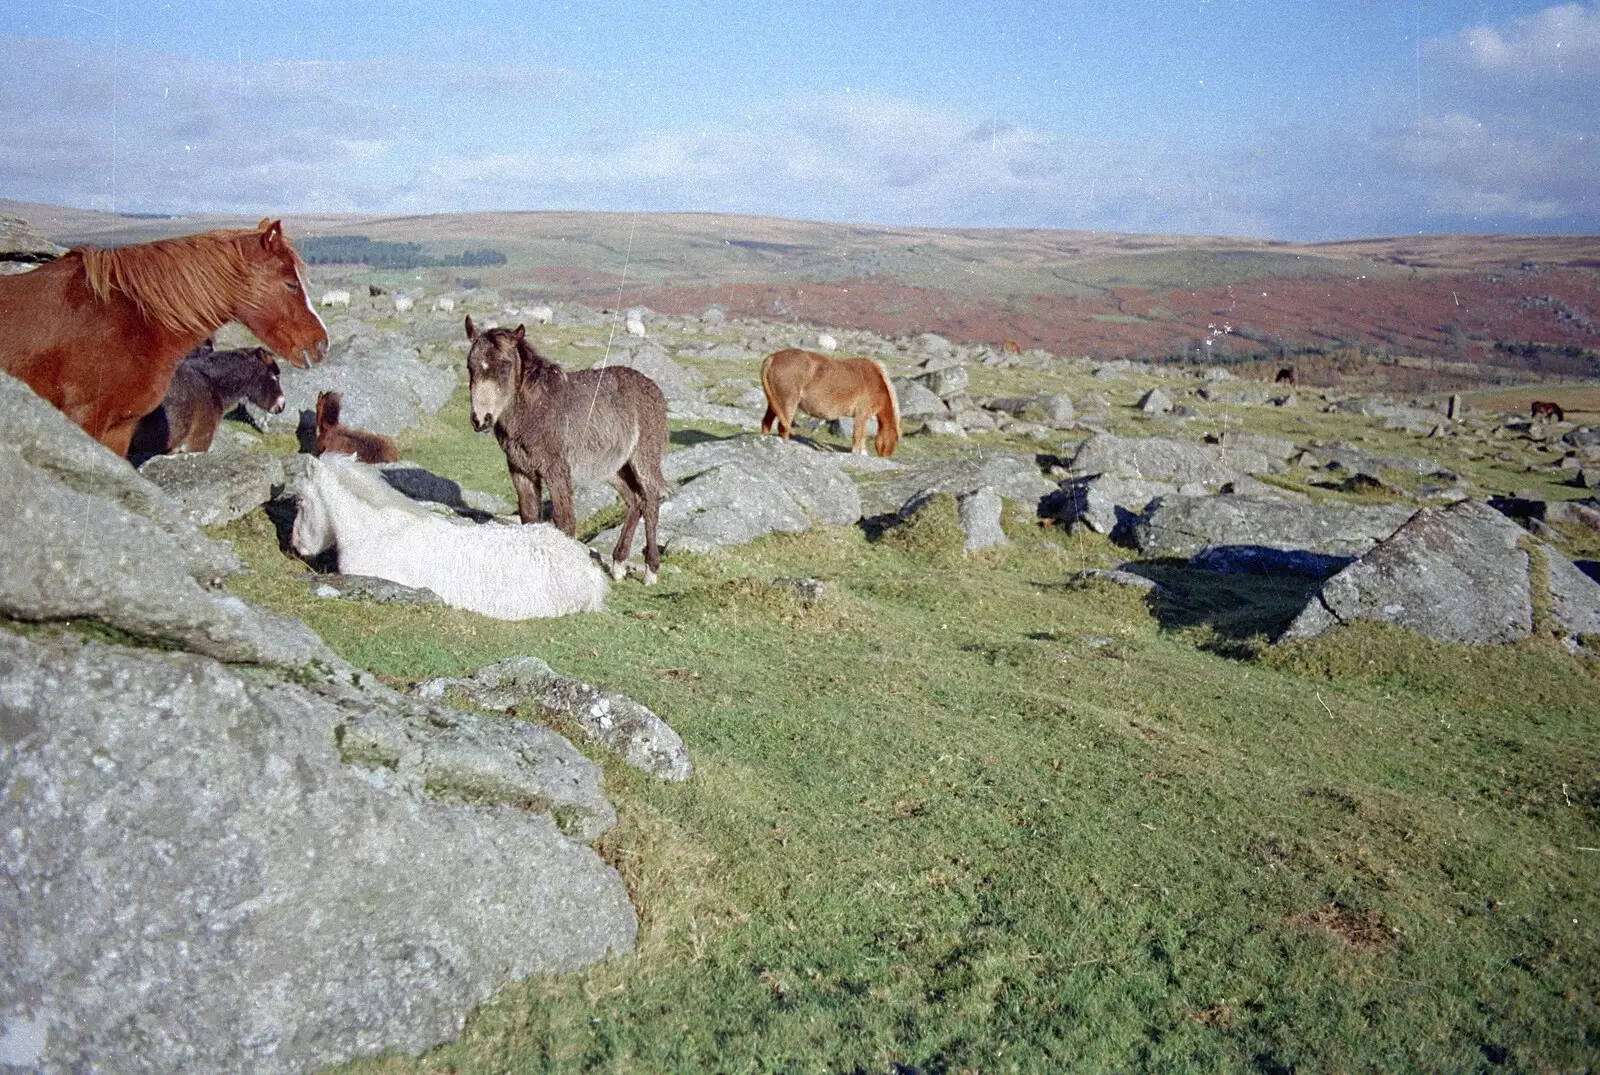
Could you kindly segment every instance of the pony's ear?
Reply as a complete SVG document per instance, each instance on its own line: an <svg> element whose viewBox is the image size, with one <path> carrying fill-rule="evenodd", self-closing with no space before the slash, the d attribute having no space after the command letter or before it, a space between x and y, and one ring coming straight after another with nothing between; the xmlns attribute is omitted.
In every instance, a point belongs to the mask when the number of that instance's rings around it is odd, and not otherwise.
<svg viewBox="0 0 1600 1075"><path fill-rule="evenodd" d="M261 242L263 247L269 250L275 250L279 248L282 242L282 228L281 221L272 221L264 218L259 227L261 234Z"/></svg>
<svg viewBox="0 0 1600 1075"><path fill-rule="evenodd" d="M519 324L516 329L514 334L517 341L521 342L525 341L525 327L523 324Z"/></svg>
<svg viewBox="0 0 1600 1075"><path fill-rule="evenodd" d="M467 337L470 341L475 341L479 335L478 330L469 313L465 318L465 329Z"/></svg>

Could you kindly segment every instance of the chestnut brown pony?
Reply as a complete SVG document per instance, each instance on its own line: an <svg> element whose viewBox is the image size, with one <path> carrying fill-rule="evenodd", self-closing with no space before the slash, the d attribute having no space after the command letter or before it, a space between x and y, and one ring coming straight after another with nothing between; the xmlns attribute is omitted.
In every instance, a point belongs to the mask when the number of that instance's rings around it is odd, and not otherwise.
<svg viewBox="0 0 1600 1075"><path fill-rule="evenodd" d="M1545 401L1532 401L1531 406L1531 417L1535 419L1544 418L1559 421L1565 421L1564 411L1557 403Z"/></svg>
<svg viewBox="0 0 1600 1075"><path fill-rule="evenodd" d="M318 394L315 407L316 433L313 455L320 456L325 453L346 454L354 455L362 462L370 464L399 462L399 454L395 442L388 436L346 426L340 423L342 398L339 392L325 391Z"/></svg>
<svg viewBox="0 0 1600 1075"><path fill-rule="evenodd" d="M0 369L23 381L109 449L125 457L137 421L161 404L180 360L228 320L240 320L267 345L299 368L321 359L328 340L325 327L308 301L301 262L277 221L263 220L256 229L223 230L113 249L78 248L28 273L0 277Z"/></svg>
<svg viewBox="0 0 1600 1075"><path fill-rule="evenodd" d="M770 354L763 362L760 379L769 404L761 426L762 433L770 432L775 424L782 438L788 440L796 410L824 420L850 416L853 420L852 452L865 455L866 421L875 414L879 427L873 444L879 457L892 455L902 431L895 390L882 363L867 358L835 359L819 353L796 349L787 349Z"/></svg>

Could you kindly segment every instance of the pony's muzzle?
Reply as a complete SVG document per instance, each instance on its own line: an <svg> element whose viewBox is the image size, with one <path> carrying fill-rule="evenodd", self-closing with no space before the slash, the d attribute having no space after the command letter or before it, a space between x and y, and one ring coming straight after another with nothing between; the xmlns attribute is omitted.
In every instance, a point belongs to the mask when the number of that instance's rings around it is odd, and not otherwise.
<svg viewBox="0 0 1600 1075"><path fill-rule="evenodd" d="M494 418L492 415L488 415L480 416L478 412L474 411L471 414L471 421L475 429L479 432L484 432L488 430L493 426Z"/></svg>
<svg viewBox="0 0 1600 1075"><path fill-rule="evenodd" d="M284 410L286 403L285 397L281 394L276 397L272 405L268 409L269 413L278 414Z"/></svg>

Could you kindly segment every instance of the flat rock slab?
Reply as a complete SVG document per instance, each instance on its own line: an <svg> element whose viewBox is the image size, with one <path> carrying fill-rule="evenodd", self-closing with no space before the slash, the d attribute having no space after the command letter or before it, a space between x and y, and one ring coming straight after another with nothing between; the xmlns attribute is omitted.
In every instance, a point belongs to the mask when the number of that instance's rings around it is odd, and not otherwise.
<svg viewBox="0 0 1600 1075"><path fill-rule="evenodd" d="M1533 626L1528 554L1518 546L1524 532L1516 524L1483 503L1468 500L1444 510L1424 508L1383 542L1328 580L1281 638L1311 638L1339 624L1360 620L1377 620L1411 628L1432 639L1480 644L1512 642L1530 635Z"/></svg>
<svg viewBox="0 0 1600 1075"><path fill-rule="evenodd" d="M391 1047L413 1055L459 1033L467 1014L509 980L576 968L633 949L637 921L620 878L587 845L564 834L558 819L583 832L606 824L595 767L548 730L434 709L383 690L307 684L189 654L127 649L64 636L0 634L0 830L9 834L0 867L0 1037L8 1063L39 1072L306 1071Z"/></svg>
<svg viewBox="0 0 1600 1075"><path fill-rule="evenodd" d="M911 501L942 491L960 497L986 486L1002 497L1025 503L1030 509L1057 490L1057 483L1044 478L1033 458L1015 454L987 452L979 450L948 458L908 461L900 468L863 481L861 496L863 512L868 516L897 513Z"/></svg>
<svg viewBox="0 0 1600 1075"><path fill-rule="evenodd" d="M1195 482L1217 486L1244 475L1267 473L1283 469L1283 461L1253 448L1200 444L1169 438L1138 438L1100 432L1081 445L1071 461L1070 468L1077 475L1110 474L1125 477L1172 481L1181 484Z"/></svg>
<svg viewBox="0 0 1600 1075"><path fill-rule="evenodd" d="M140 469L140 473L174 498L192 521L202 527L219 525L241 517L270 500L285 485L285 471L279 458L261 453L240 451L210 451L153 456Z"/></svg>
<svg viewBox="0 0 1600 1075"><path fill-rule="evenodd" d="M1174 495L1158 498L1132 527L1132 537L1142 554L1152 557L1193 557L1204 550L1222 546L1242 546L1350 557L1359 556L1393 533L1418 510L1410 505L1319 505L1232 495L1195 497Z"/></svg>
<svg viewBox="0 0 1600 1075"><path fill-rule="evenodd" d="M526 703L575 721L591 739L615 753L635 768L670 781L683 781L692 776L693 768L687 749L678 733L648 708L620 694L604 691L555 672L547 663L534 656L518 656L483 666L465 679L439 678L419 684L415 691L423 698L461 696L484 708L507 711Z"/></svg>
<svg viewBox="0 0 1600 1075"><path fill-rule="evenodd" d="M774 532L800 533L815 524L847 525L861 518L861 501L854 484L840 469L849 455L816 450L775 436L744 434L723 440L709 441L665 456L662 466L666 479L677 484L663 502L660 517L661 541L664 548L695 553L739 545ZM591 546L609 551L619 537L615 527L593 538ZM641 549L644 538L642 524L635 536L633 550Z"/></svg>

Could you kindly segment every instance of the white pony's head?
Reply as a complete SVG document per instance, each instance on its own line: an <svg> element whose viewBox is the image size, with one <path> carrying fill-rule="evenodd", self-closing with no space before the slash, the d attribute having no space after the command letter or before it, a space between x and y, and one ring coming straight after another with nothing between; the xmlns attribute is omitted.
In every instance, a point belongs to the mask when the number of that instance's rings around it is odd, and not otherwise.
<svg viewBox="0 0 1600 1075"><path fill-rule="evenodd" d="M308 455L306 462L305 480L298 493L297 511L291 532L291 547L303 556L314 555L325 551L334 543L335 537L325 486L332 478L322 460Z"/></svg>

